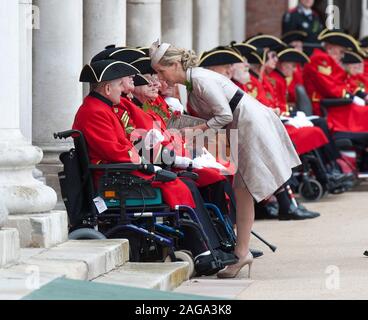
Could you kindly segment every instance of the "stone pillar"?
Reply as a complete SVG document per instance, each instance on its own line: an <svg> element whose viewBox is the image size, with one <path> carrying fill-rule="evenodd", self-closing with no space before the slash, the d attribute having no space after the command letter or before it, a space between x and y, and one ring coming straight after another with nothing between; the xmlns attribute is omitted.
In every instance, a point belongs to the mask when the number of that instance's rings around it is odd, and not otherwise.
<svg viewBox="0 0 368 320"><path fill-rule="evenodd" d="M0 61L4 62L2 66L2 78L7 80L2 82L0 89L0 190L3 203L9 212L9 221L4 225L8 227L11 220L16 221L19 216L23 218L35 216L31 213L49 212L55 206L56 196L55 191L32 177L32 172L36 164L42 160L42 150L29 144L21 133L20 128L20 100L19 96L21 88L20 83L20 57L19 52L20 48L19 17L19 2L12 0L2 0L0 4L0 38L6 48L11 48L11 50L0 50ZM11 238L18 239L18 232L11 230L0 236L0 246ZM9 255L16 254L16 246ZM35 231L31 228L30 232Z"/></svg>
<svg viewBox="0 0 368 320"><path fill-rule="evenodd" d="M137 46L149 46L160 37L161 40L161 0L127 0L127 24L126 33L127 37L126 42L128 46L136 47Z"/></svg>
<svg viewBox="0 0 368 320"><path fill-rule="evenodd" d="M37 163L41 161L42 157L42 150L27 143L20 130L20 110L19 97L20 87L19 66L20 62L19 55L19 8L18 1L10 0L5 0L0 3L0 32L4 47L13 49L11 50L0 50L0 61L4 62L2 66L2 78L5 79L0 87L0 105L1 109L0 126L0 191L5 205L8 209L10 214L17 214L39 212L51 210L55 204L56 199L54 191L33 178L32 174L32 170Z"/></svg>
<svg viewBox="0 0 368 320"><path fill-rule="evenodd" d="M103 50L107 45L114 44L118 46L125 46L126 40L126 0L106 0L102 1L98 0L89 0L83 2L83 64L89 63L92 57L97 53ZM83 91L84 96L88 94L89 86L90 85L86 84Z"/></svg>
<svg viewBox="0 0 368 320"><path fill-rule="evenodd" d="M361 23L360 34L360 38L362 38L366 36L368 36L368 0L362 0L362 10Z"/></svg>
<svg viewBox="0 0 368 320"><path fill-rule="evenodd" d="M193 46L198 55L202 53L203 51L211 49L214 47L219 45L220 37L220 28L219 24L220 16L220 4L219 0L193 0Z"/></svg>
<svg viewBox="0 0 368 320"><path fill-rule="evenodd" d="M102 51L107 45L114 44L118 46L125 46L126 30L126 0L89 0L83 2L83 58L84 64L88 63L93 56L100 51Z"/></svg>
<svg viewBox="0 0 368 320"><path fill-rule="evenodd" d="M228 45L233 39L232 29L233 23L233 14L232 10L233 0L221 0L220 3L220 39L219 43L222 45Z"/></svg>
<svg viewBox="0 0 368 320"><path fill-rule="evenodd" d="M32 27L38 27L38 13L37 8L32 8L32 0L19 0L19 43L20 47L19 51L20 65L20 88L19 92L20 102L20 128L22 133L28 142L32 142Z"/></svg>
<svg viewBox="0 0 368 320"><path fill-rule="evenodd" d="M246 38L246 0L232 0L232 7L231 11L232 15L231 21L232 29L232 40L234 40L238 42L243 42Z"/></svg>
<svg viewBox="0 0 368 320"><path fill-rule="evenodd" d="M33 31L33 144L43 148L44 157L39 169L45 174L47 183L59 192L59 185L57 173L62 168L58 157L61 152L70 148L72 142L56 140L52 137L54 132L67 130L71 128L75 114L82 101L82 85L78 81L83 62L83 23L82 0L34 0L34 4L39 8L40 16L40 28Z"/></svg>
<svg viewBox="0 0 368 320"><path fill-rule="evenodd" d="M192 49L193 43L192 34L193 36L193 25L192 12L193 8L192 4L192 0L162 0L161 11L162 9L162 41L170 43L178 47L189 49Z"/></svg>

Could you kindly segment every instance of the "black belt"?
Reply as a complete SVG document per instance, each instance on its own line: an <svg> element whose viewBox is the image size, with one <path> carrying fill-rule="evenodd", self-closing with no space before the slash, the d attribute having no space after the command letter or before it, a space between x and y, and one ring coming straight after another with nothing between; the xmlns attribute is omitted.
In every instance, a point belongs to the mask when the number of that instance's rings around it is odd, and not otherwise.
<svg viewBox="0 0 368 320"><path fill-rule="evenodd" d="M238 89L237 91L230 101L229 104L232 111L233 114L240 101L244 95L243 91L242 91Z"/></svg>

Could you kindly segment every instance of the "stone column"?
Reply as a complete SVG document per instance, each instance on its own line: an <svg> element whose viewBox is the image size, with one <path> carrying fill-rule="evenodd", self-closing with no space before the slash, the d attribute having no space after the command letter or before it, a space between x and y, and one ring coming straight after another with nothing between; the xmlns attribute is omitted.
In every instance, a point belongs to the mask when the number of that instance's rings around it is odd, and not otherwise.
<svg viewBox="0 0 368 320"><path fill-rule="evenodd" d="M83 60L84 64L89 63L92 57L97 53L103 50L107 45L114 44L118 46L125 46L126 40L126 0L106 0L102 1L98 0L89 0L83 2ZM89 86L90 85L86 84L83 91L84 96L88 94Z"/></svg>
<svg viewBox="0 0 368 320"><path fill-rule="evenodd" d="M362 38L366 36L368 36L368 0L362 0L362 10L361 23L360 34L360 38Z"/></svg>
<svg viewBox="0 0 368 320"><path fill-rule="evenodd" d="M170 43L178 47L189 49L192 49L193 41L192 37L193 33L192 4L192 0L162 0L161 11L162 9L162 41Z"/></svg>
<svg viewBox="0 0 368 320"><path fill-rule="evenodd" d="M61 152L70 148L72 142L56 140L52 137L54 132L67 130L71 128L75 114L82 101L82 85L78 81L83 62L83 23L82 0L34 0L34 4L39 8L40 16L40 28L33 31L33 144L43 148L44 157L39 169L45 174L47 184L51 186L60 194L57 173L62 168L58 157ZM59 195L59 204L61 200Z"/></svg>
<svg viewBox="0 0 368 320"><path fill-rule="evenodd" d="M219 43L222 45L228 45L233 39L232 29L233 23L233 0L221 0L220 3L220 39Z"/></svg>
<svg viewBox="0 0 368 320"><path fill-rule="evenodd" d="M93 56L100 51L102 51L107 45L114 44L118 46L125 46L126 30L126 0L88 0L83 2L83 59L84 63L88 63Z"/></svg>
<svg viewBox="0 0 368 320"><path fill-rule="evenodd" d="M127 37L126 42L128 46L136 47L137 46L149 46L160 37L161 39L161 0L127 0L127 24L126 33Z"/></svg>
<svg viewBox="0 0 368 320"><path fill-rule="evenodd" d="M5 48L11 48L11 50L0 50L0 61L4 62L2 66L2 83L0 87L0 190L3 203L10 215L6 226L12 226L13 222L18 223L21 219L26 220L29 226L28 234L24 233L20 236L31 237L32 229L30 220L33 213L48 212L54 208L56 201L55 191L32 177L32 172L36 164L42 160L42 150L29 144L21 133L20 128L20 101L19 97L21 88L20 83L20 57L19 6L18 1L10 0L2 0L0 4L0 36ZM5 235L0 242L17 235L10 231L10 236Z"/></svg>
<svg viewBox="0 0 368 320"><path fill-rule="evenodd" d="M193 46L198 55L202 52L210 49L214 47L219 45L220 37L220 28L219 24L220 16L220 4L219 0L193 0Z"/></svg>
<svg viewBox="0 0 368 320"><path fill-rule="evenodd" d="M234 40L238 42L243 42L246 38L246 0L232 0L231 18L232 34L232 40Z"/></svg>
<svg viewBox="0 0 368 320"><path fill-rule="evenodd" d="M20 48L19 52L20 56L20 89L19 93L20 101L20 128L22 133L28 142L31 143L32 139L32 27L38 28L38 9L32 7L32 0L19 0L19 42Z"/></svg>

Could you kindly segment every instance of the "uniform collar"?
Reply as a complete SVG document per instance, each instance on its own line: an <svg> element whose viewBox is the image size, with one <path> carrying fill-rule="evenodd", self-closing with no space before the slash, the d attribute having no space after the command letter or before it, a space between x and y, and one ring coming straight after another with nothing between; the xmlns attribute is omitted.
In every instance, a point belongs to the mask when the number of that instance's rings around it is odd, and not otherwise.
<svg viewBox="0 0 368 320"><path fill-rule="evenodd" d="M304 7L301 5L299 5L298 8L299 13L302 13L306 16L312 15L313 12L312 9L308 9Z"/></svg>
<svg viewBox="0 0 368 320"><path fill-rule="evenodd" d="M98 99L106 104L111 107L113 106L113 102L100 94L94 91L93 91L89 93L89 96L91 96Z"/></svg>

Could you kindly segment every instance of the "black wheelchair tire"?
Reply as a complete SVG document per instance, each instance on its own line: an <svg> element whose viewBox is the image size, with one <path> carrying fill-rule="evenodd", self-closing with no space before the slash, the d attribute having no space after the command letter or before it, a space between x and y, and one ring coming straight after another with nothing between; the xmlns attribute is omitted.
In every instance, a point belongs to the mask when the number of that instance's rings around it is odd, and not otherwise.
<svg viewBox="0 0 368 320"><path fill-rule="evenodd" d="M301 182L298 189L298 192L303 199L307 201L316 201L320 200L323 195L324 191L322 186L317 180L313 179L308 179L309 184L311 185L312 193L308 190L308 186L306 182Z"/></svg>
<svg viewBox="0 0 368 320"><path fill-rule="evenodd" d="M69 232L68 239L71 240L94 240L92 239L98 240L102 240L107 239L102 233L91 228L82 228L74 230L70 234Z"/></svg>

